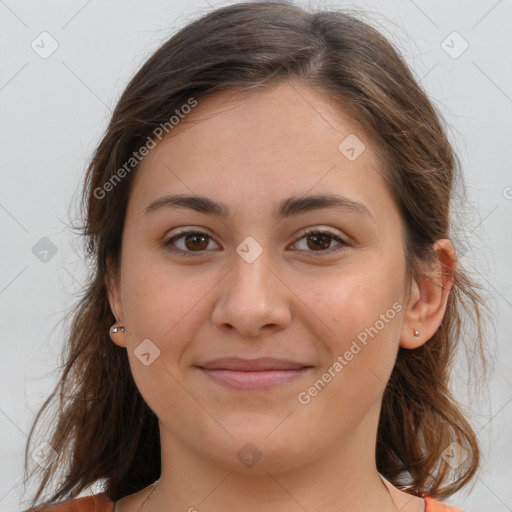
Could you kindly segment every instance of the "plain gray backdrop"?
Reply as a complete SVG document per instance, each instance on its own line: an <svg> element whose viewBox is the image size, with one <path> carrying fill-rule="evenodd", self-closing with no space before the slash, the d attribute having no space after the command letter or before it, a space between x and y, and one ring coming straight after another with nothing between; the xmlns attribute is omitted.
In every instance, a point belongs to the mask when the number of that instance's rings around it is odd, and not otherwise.
<svg viewBox="0 0 512 512"><path fill-rule="evenodd" d="M75 214L77 194L87 163L107 124L111 111L129 79L152 52L178 29L201 14L231 2L159 0L129 1L70 0L44 1L0 0L0 198L1 252L0 295L2 363L0 395L0 511L25 509L29 495L23 496L23 455L28 432L35 414L56 383L61 350L66 338L59 322L82 289L86 273L80 243L68 225ZM512 136L512 4L511 0L435 1L417 0L367 1L355 2L316 2L308 4L317 8L350 7L368 11L376 26L398 46L418 79L450 126L450 138L462 162L469 202L455 206L469 238L458 246L465 265L475 269L495 316L495 325L489 331L496 367L487 393L467 391L463 364L454 375L454 388L460 400L470 408L472 423L478 433L484 454L483 467L473 487L446 500L471 512L512 511L512 402L510 333L512 329L512 192L511 151Z"/></svg>

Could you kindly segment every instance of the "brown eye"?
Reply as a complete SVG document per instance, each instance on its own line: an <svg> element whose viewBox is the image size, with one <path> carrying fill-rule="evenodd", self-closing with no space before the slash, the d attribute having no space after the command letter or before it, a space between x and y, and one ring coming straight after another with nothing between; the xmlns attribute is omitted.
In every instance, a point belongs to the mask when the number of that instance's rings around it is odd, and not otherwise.
<svg viewBox="0 0 512 512"><path fill-rule="evenodd" d="M336 235L326 231L322 231L318 230L311 230L307 232L294 244L298 250L312 254L315 256L321 256L325 254L330 254L339 252L347 247L349 244L343 240L343 239ZM332 248L331 245L334 240L339 245ZM305 244L300 243L305 240Z"/></svg>
<svg viewBox="0 0 512 512"><path fill-rule="evenodd" d="M305 233L295 245L300 245L299 242L306 241L306 247L298 247L297 250L309 253L315 256L321 256L339 252L350 245L338 236L325 231L312 230ZM184 231L169 239L164 245L169 251L185 256L200 256L206 251L208 251L209 242L214 240L210 236L203 232L191 231ZM337 242L338 246L331 247L333 241Z"/></svg>
<svg viewBox="0 0 512 512"><path fill-rule="evenodd" d="M201 232L189 231L185 231L171 238L163 245L172 252L187 256L190 255L200 255L202 252L207 250L210 242L212 240L210 236Z"/></svg>
<svg viewBox="0 0 512 512"><path fill-rule="evenodd" d="M308 243L308 247L315 250L327 250L331 244L333 237L330 235L324 234L315 234L307 236Z"/></svg>
<svg viewBox="0 0 512 512"><path fill-rule="evenodd" d="M200 234L190 234L185 236L185 246L190 250L205 250L208 245L208 241L204 242L208 237L204 235Z"/></svg>

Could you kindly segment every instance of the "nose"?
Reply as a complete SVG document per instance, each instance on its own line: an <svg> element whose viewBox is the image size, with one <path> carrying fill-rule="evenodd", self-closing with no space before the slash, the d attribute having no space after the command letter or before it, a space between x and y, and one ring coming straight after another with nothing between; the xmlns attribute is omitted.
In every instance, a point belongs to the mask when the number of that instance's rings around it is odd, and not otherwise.
<svg viewBox="0 0 512 512"><path fill-rule="evenodd" d="M255 337L285 328L292 318L290 309L293 294L283 282L282 276L275 269L264 251L255 261L248 263L235 252L233 268L219 284L219 295L212 314L212 321L217 328L226 332L234 329L244 336Z"/></svg>

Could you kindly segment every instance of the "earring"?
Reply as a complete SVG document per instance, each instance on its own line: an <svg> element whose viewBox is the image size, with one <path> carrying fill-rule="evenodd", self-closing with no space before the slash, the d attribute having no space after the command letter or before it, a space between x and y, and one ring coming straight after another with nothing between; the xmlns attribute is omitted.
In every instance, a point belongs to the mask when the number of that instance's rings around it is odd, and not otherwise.
<svg viewBox="0 0 512 512"><path fill-rule="evenodd" d="M116 323L110 328L110 332L112 333L125 332L125 327L119 324L120 323Z"/></svg>
<svg viewBox="0 0 512 512"><path fill-rule="evenodd" d="M413 332L414 336L418 337L419 335L420 337L420 332L416 329L414 329Z"/></svg>

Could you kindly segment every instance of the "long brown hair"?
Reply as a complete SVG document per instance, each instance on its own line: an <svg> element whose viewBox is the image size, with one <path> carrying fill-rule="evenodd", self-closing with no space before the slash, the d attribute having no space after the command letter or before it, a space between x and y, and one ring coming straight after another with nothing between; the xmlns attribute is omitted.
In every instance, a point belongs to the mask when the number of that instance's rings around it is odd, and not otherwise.
<svg viewBox="0 0 512 512"><path fill-rule="evenodd" d="M174 112L193 98L197 101L224 89L247 91L293 78L321 90L338 102L341 111L351 114L378 142L388 186L404 222L406 266L411 275L423 276L434 258L432 243L451 234L450 201L460 164L448 140L442 117L423 92L399 53L381 33L358 16L347 11L314 12L283 2L236 3L213 11L190 23L162 45L145 63L126 87L88 167L83 194L83 230L91 271L87 289L70 314L71 321L60 381L35 418L26 446L25 472L35 427L53 402L57 403L56 417L45 440L56 452L46 468L34 468L41 473L39 488L32 502L33 507L61 468L66 470L53 494L38 506L77 497L84 489L102 479L107 496L114 501L145 488L159 478L161 466L158 420L140 395L131 374L126 351L109 340L109 328L115 321L107 297L108 261L118 265L126 207L137 166L125 167L130 158L167 122ZM478 469L480 456L476 435L447 385L458 344L462 337L468 351L486 367L482 317L485 306L477 285L459 263L443 321L433 337L416 350L399 349L395 366L386 388L378 427L376 456L377 470L391 483L411 493L417 491L443 498L460 489L472 479ZM467 453L466 462L453 470L443 457L444 450L455 440ZM461 324L463 319L474 327L472 336L462 335Z"/></svg>

